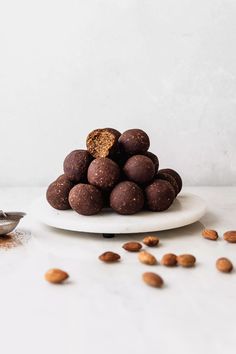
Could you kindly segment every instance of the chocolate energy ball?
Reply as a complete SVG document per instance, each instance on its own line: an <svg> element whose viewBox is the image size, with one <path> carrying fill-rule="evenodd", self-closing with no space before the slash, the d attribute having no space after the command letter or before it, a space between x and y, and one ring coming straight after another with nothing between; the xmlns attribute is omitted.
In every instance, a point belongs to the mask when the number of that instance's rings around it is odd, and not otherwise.
<svg viewBox="0 0 236 354"><path fill-rule="evenodd" d="M103 129L112 133L116 136L116 137L118 140L121 135L121 133L117 130L113 128L105 128Z"/></svg>
<svg viewBox="0 0 236 354"><path fill-rule="evenodd" d="M112 155L116 153L118 149L118 141L120 134L118 131L112 128L105 128L103 129L97 129L90 132L87 138L86 143L87 148L90 153L94 158L103 157L107 157Z"/></svg>
<svg viewBox="0 0 236 354"><path fill-rule="evenodd" d="M153 178L155 173L155 167L152 161L149 157L142 155L135 155L131 157L130 157L125 164L123 170L128 179L135 182L139 184L142 184L150 182Z"/></svg>
<svg viewBox="0 0 236 354"><path fill-rule="evenodd" d="M152 211L163 211L169 208L173 202L175 198L175 191L171 184L168 181L164 180L155 180L155 181L150 184L150 185L146 187L145 191L146 201L147 208Z"/></svg>
<svg viewBox="0 0 236 354"><path fill-rule="evenodd" d="M92 215L96 214L102 209L103 205L103 199L101 191L95 187L91 185L87 184L78 184L72 188L69 194L69 202L72 209L74 210L78 213L84 215Z"/></svg>
<svg viewBox="0 0 236 354"><path fill-rule="evenodd" d="M60 210L65 210L70 209L70 205L68 199L70 190L73 188L73 184L71 181L67 180L63 180L61 176L57 179L57 180L51 183L48 188L46 193L46 197L49 204L54 208Z"/></svg>
<svg viewBox="0 0 236 354"><path fill-rule="evenodd" d="M119 141L121 148L126 153L132 155L138 154L142 154L146 153L150 145L149 137L148 136L143 130L137 129L131 129L126 131L120 136Z"/></svg>
<svg viewBox="0 0 236 354"><path fill-rule="evenodd" d="M162 169L158 172L161 173L167 173L173 177L175 179L178 186L178 194L181 191L182 187L182 180L180 176L175 170L168 168L164 169Z"/></svg>
<svg viewBox="0 0 236 354"><path fill-rule="evenodd" d="M64 174L61 175L56 179L57 183L58 181L60 182L64 181L62 182L70 182L73 186L73 183L70 179L69 181L68 177Z"/></svg>
<svg viewBox="0 0 236 354"><path fill-rule="evenodd" d="M155 168L155 174L157 174L159 167L159 160L157 156L151 152L149 151L147 151L144 155L150 158L154 164Z"/></svg>
<svg viewBox="0 0 236 354"><path fill-rule="evenodd" d="M115 186L111 193L110 198L110 204L111 208L117 212L117 213L125 215L129 215L134 214L138 212L143 208L144 202L144 197L143 192L139 186L133 182L128 181L124 181Z"/></svg>
<svg viewBox="0 0 236 354"><path fill-rule="evenodd" d="M120 171L119 167L115 162L108 158L104 158L100 157L101 158L94 159L89 166L87 176L89 183L104 190L108 190L112 189L114 185L118 182L120 175Z"/></svg>
<svg viewBox="0 0 236 354"><path fill-rule="evenodd" d="M64 166L64 172L67 177L71 180L77 182L81 182L86 176L88 167L92 159L92 157L88 151L84 150L74 150L65 158L63 168Z"/></svg>
<svg viewBox="0 0 236 354"><path fill-rule="evenodd" d="M157 179L165 180L169 182L173 187L175 191L175 196L177 196L179 189L178 185L174 177L167 173L163 172L161 172L159 171L156 176Z"/></svg>

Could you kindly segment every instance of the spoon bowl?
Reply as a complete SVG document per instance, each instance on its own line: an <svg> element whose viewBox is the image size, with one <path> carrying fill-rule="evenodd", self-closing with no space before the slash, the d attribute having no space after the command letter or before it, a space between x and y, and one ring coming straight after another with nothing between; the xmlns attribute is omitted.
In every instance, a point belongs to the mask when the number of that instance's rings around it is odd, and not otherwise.
<svg viewBox="0 0 236 354"><path fill-rule="evenodd" d="M19 223L20 219L24 217L26 214L22 212L9 212L3 213L5 212L0 211L0 236L5 235L11 232L16 228Z"/></svg>

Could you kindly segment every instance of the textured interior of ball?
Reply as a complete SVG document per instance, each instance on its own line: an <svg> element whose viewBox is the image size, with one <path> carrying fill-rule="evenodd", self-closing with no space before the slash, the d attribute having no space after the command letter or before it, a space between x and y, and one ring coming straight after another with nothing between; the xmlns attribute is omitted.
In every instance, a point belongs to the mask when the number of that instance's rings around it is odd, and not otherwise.
<svg viewBox="0 0 236 354"><path fill-rule="evenodd" d="M95 132L89 136L87 143L88 147L89 145L89 150L90 152L95 158L100 157L106 157L108 156L111 149L114 145L115 141L115 137L114 134L107 131L98 131L100 132Z"/></svg>

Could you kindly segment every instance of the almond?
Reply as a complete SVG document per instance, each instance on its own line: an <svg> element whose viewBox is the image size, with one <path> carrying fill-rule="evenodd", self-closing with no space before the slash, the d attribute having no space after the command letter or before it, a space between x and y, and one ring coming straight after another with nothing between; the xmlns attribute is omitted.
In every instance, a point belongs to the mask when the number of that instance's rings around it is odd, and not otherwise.
<svg viewBox="0 0 236 354"><path fill-rule="evenodd" d="M139 253L138 257L140 262L148 265L153 265L157 264L157 260L156 260L155 256L154 256L151 254L145 251L143 251Z"/></svg>
<svg viewBox="0 0 236 354"><path fill-rule="evenodd" d="M236 243L236 231L228 231L226 232L225 232L223 236L225 238L223 239L230 243Z"/></svg>
<svg viewBox="0 0 236 354"><path fill-rule="evenodd" d="M132 252L139 252L139 251L142 247L142 245L138 242L129 242L125 243L122 247L127 251Z"/></svg>
<svg viewBox="0 0 236 354"><path fill-rule="evenodd" d="M62 283L64 281L69 277L68 273L67 273L64 271L63 270L54 268L49 270L45 273L45 278L48 282L56 284Z"/></svg>
<svg viewBox="0 0 236 354"><path fill-rule="evenodd" d="M164 283L162 278L157 274L152 272L144 272L142 276L143 280L146 284L150 286L159 288L162 287L163 283Z"/></svg>
<svg viewBox="0 0 236 354"><path fill-rule="evenodd" d="M158 237L154 236L146 236L145 238L144 236L143 242L146 246L151 247L157 246L158 245L160 240L159 239Z"/></svg>
<svg viewBox="0 0 236 354"><path fill-rule="evenodd" d="M202 235L205 239L212 240L216 240L218 239L218 235L217 231L209 229L205 229L202 231Z"/></svg>
<svg viewBox="0 0 236 354"><path fill-rule="evenodd" d="M99 259L104 262L110 263L118 261L120 259L120 255L116 253L109 251L108 251L104 253L99 256Z"/></svg>
<svg viewBox="0 0 236 354"><path fill-rule="evenodd" d="M220 271L226 273L228 273L232 271L233 267L233 266L232 262L228 259L224 257L220 258L216 261L216 268Z"/></svg>
<svg viewBox="0 0 236 354"><path fill-rule="evenodd" d="M161 264L165 266L176 266L177 262L177 256L175 254L169 253L163 256L161 260Z"/></svg>
<svg viewBox="0 0 236 354"><path fill-rule="evenodd" d="M193 267L196 261L196 259L193 255L189 254L184 254L177 256L177 262L180 266L185 267Z"/></svg>

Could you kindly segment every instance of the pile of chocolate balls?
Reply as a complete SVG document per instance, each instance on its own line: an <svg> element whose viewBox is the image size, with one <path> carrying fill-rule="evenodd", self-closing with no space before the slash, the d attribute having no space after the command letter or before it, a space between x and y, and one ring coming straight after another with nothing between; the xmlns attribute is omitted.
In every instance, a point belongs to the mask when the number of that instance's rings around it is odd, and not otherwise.
<svg viewBox="0 0 236 354"><path fill-rule="evenodd" d="M143 130L137 129L131 129L126 131L122 134L115 129L109 128L97 129L89 134L86 141L87 150L74 150L64 159L64 174L59 177L48 187L46 196L49 204L54 208L60 210L73 209L78 213L84 215L93 215L98 213L104 208L111 208L119 214L128 215L134 214L142 210L147 210L155 212L163 211L169 208L182 188L182 180L178 173L172 169L163 169L159 170L159 161L157 156L148 150L150 145L150 141L148 136Z"/></svg>

